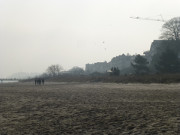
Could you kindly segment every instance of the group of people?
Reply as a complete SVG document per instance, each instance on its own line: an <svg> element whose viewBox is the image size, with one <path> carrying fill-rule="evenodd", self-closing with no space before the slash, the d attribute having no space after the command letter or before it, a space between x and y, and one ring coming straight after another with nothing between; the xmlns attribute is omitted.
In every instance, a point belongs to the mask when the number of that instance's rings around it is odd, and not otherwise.
<svg viewBox="0 0 180 135"><path fill-rule="evenodd" d="M44 81L45 82L43 78L36 78L35 81L35 85L42 85L40 84L44 85Z"/></svg>

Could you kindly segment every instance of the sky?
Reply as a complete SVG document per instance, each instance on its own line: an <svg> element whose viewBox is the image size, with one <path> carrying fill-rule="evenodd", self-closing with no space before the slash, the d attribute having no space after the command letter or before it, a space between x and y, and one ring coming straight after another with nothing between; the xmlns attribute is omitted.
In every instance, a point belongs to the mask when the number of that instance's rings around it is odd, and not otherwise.
<svg viewBox="0 0 180 135"><path fill-rule="evenodd" d="M75 66L85 68L85 64L90 63L109 61L114 57L123 54L143 54L143 52L149 50L153 40L157 40L160 35L163 22L144 20L140 20L129 18L139 16L144 18L157 19L161 19L160 14L166 20L179 16L180 10L179 6L180 2L179 0L0 0L0 74L0 78L4 78L9 76L14 73L20 72L37 73L42 73L46 71L47 67L53 64L58 64L62 66L64 70L68 70Z"/></svg>

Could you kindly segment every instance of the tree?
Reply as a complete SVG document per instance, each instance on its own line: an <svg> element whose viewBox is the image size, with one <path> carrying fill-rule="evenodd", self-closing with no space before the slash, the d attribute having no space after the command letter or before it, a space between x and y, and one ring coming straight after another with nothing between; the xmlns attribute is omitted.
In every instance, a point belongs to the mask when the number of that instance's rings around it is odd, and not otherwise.
<svg viewBox="0 0 180 135"><path fill-rule="evenodd" d="M156 67L156 70L160 73L176 73L180 71L180 62L178 56L178 54L169 49L165 49L167 50L161 54L157 63L155 67Z"/></svg>
<svg viewBox="0 0 180 135"><path fill-rule="evenodd" d="M160 37L161 39L172 40L180 40L180 17L177 17L173 18L166 22L162 27L162 32Z"/></svg>
<svg viewBox="0 0 180 135"><path fill-rule="evenodd" d="M173 40L165 40L161 41L158 45L157 43L155 47L154 45L154 49L152 49L150 58L149 69L150 69L152 73L156 73L157 71L157 67L155 66L159 65L159 61L163 58L159 58L162 57L162 53L163 53L169 50L173 51L173 53L176 53L174 54L179 55L180 51L180 39L179 41Z"/></svg>
<svg viewBox="0 0 180 135"><path fill-rule="evenodd" d="M83 68L77 67L73 67L73 68L69 70L69 74L70 73L74 75L80 75L84 73L84 72Z"/></svg>
<svg viewBox="0 0 180 135"><path fill-rule="evenodd" d="M56 65L52 65L47 68L47 71L48 75L54 77L59 75L61 70L63 69L62 66L61 66L57 64Z"/></svg>
<svg viewBox="0 0 180 135"><path fill-rule="evenodd" d="M147 59L142 56L138 54L138 56L137 54L134 60L132 64L131 62L132 67L133 67L136 74L143 74L148 72L149 70L147 66L148 62Z"/></svg>
<svg viewBox="0 0 180 135"><path fill-rule="evenodd" d="M117 68L119 67L112 67L111 70L111 75L115 76L119 76L120 72L121 71Z"/></svg>

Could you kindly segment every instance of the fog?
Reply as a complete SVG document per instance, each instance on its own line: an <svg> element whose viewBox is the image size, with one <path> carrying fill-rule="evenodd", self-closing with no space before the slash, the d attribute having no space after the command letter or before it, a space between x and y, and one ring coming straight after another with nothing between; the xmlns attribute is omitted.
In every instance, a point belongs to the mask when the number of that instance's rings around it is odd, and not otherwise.
<svg viewBox="0 0 180 135"><path fill-rule="evenodd" d="M0 71L0 78L6 77L17 72L34 72L41 73L45 71L49 65L56 64L60 64L66 71L74 66L85 67L85 64L103 61L110 61L112 57L125 53L136 54L143 54L144 51L149 50L152 41L159 38L161 31L162 22L132 19L129 17L134 16L147 17L156 19L160 19L160 14L167 20L174 17L179 16L180 10L179 6L180 0L111 0L35 0L0 0L0 60L1 64Z"/></svg>

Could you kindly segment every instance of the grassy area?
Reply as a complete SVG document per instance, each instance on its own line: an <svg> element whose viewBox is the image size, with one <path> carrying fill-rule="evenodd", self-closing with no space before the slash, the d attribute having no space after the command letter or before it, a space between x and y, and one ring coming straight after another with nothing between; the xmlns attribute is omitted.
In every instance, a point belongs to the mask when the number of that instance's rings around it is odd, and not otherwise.
<svg viewBox="0 0 180 135"><path fill-rule="evenodd" d="M120 134L124 135L129 134L141 134L150 135L155 134L172 135L176 135L180 133L180 84L126 84L104 83L50 83L46 82L45 86L34 86L34 82L27 82L29 83L6 84L0 84L0 134L4 135L27 134L37 135L68 134Z"/></svg>

